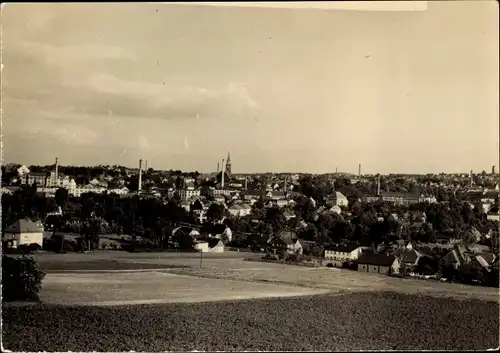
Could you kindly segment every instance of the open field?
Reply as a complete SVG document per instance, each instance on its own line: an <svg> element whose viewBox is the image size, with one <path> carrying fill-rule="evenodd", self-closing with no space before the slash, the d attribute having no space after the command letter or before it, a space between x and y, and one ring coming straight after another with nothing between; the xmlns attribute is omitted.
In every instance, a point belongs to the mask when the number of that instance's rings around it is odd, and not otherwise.
<svg viewBox="0 0 500 353"><path fill-rule="evenodd" d="M85 305L113 305L136 304L210 301L290 296L320 294L328 291L321 289L279 285L275 284L253 283L220 279L196 278L190 276L176 275L160 270L159 271L102 273L49 273L43 283L43 289L40 294L41 302L49 304Z"/></svg>
<svg viewBox="0 0 500 353"><path fill-rule="evenodd" d="M48 272L42 291L42 295L50 289L52 285L51 278L55 278L53 272L74 272L78 270L87 272L99 270L162 268L170 273L193 277L191 287L196 288L199 278L236 281L241 285L246 282L251 282L253 286L259 283L264 284L285 285L288 291L292 287L296 287L337 292L342 291L392 291L402 293L420 293L428 295L450 297L466 299L478 299L498 302L499 297L498 289L494 288L428 281L407 278L403 279L377 275L370 275L347 270L331 268L311 268L260 262L243 261L243 258L251 256L258 257L263 255L249 253L227 252L219 254L203 254L202 265L200 270L200 255L196 253L130 253L109 251L86 254L42 254L38 256L41 267ZM98 279L102 274L96 273L93 278ZM75 274L69 277L77 278Z"/></svg>
<svg viewBox="0 0 500 353"><path fill-rule="evenodd" d="M99 307L39 306L16 307L3 306L3 346L14 351L136 351L247 350L306 350L423 349L486 349L498 346L498 304L492 302L425 297L420 295L408 295L374 292L244 301Z"/></svg>
<svg viewBox="0 0 500 353"><path fill-rule="evenodd" d="M310 268L259 262L242 261L244 257L262 255L233 252L218 254L203 254L201 269L199 253L129 253L112 251L83 254L58 254L42 253L37 256L41 267L47 271L40 296L43 304L18 305L6 302L3 307L3 343L6 348L15 351L82 351L237 350L345 350L378 349L484 349L498 346L498 289L393 278L330 268Z"/></svg>

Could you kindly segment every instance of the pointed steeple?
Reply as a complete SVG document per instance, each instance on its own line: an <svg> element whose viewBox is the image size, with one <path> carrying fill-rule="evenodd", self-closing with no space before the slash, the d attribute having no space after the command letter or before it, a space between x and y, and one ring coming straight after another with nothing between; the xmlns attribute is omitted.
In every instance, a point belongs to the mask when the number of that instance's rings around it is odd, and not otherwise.
<svg viewBox="0 0 500 353"><path fill-rule="evenodd" d="M227 157L225 170L229 177L231 174L231 163L230 154L229 152Z"/></svg>

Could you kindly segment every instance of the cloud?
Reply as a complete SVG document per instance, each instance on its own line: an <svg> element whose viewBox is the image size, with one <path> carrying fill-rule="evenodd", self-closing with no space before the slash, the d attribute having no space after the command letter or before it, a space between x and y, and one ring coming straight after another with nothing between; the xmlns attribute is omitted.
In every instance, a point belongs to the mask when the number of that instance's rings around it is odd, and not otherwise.
<svg viewBox="0 0 500 353"><path fill-rule="evenodd" d="M49 64L54 64L58 65L62 62L77 62L88 63L89 60L98 60L98 61L114 59L119 59L138 60L135 56L127 52L121 47L97 44L85 45L57 46L46 43L23 41L15 44L13 48L18 54L27 53L35 53Z"/></svg>
<svg viewBox="0 0 500 353"><path fill-rule="evenodd" d="M258 103L253 99L245 85L237 83L231 83L224 89L210 89L140 81L126 81L104 73L93 75L87 80L76 82L69 81L62 84L65 92L62 97L72 112L93 115L107 115L110 111L113 116L147 118L155 118L167 120L207 118L232 118L250 115L259 107Z"/></svg>
<svg viewBox="0 0 500 353"><path fill-rule="evenodd" d="M34 138L39 139L41 138L50 141L54 138L69 145L89 145L94 143L99 136L97 132L84 125L74 125L70 126L64 125L57 125L39 124L35 123L28 126L24 129L23 134L26 138Z"/></svg>
<svg viewBox="0 0 500 353"><path fill-rule="evenodd" d="M7 46L4 75L4 101L21 100L37 103L38 115L65 115L70 119L74 114L82 116L103 116L143 118L155 118L167 120L195 119L199 117L207 119L224 118L251 117L259 107L244 83L231 82L225 87L211 88L205 87L183 86L171 84L166 79L152 82L120 78L109 73L115 61L127 65L133 64L137 57L119 47L100 45L63 46L25 41L19 42L10 41Z"/></svg>

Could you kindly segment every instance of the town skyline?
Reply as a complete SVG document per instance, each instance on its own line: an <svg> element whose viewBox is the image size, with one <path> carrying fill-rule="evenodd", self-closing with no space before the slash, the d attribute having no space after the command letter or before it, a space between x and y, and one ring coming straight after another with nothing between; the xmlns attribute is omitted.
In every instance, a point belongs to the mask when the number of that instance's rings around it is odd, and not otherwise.
<svg viewBox="0 0 500 353"><path fill-rule="evenodd" d="M367 172L362 169L362 165L358 164L357 167L358 167L357 171L350 171L340 170L338 167L331 171L326 171L317 173L313 173L301 171L264 171L242 172L235 170L229 172L230 174L237 175L268 174L315 174L319 175L326 174L344 174L365 176L382 175L424 175L431 174L435 175L442 174L470 174L471 172L474 174L479 174L484 173L494 175L498 174L498 170L496 165L493 165L488 169L462 171L440 172L409 173L394 171L386 173L372 172ZM182 170L178 168L156 168L150 164L147 159L140 159L136 165L106 164L83 165L79 164L63 164L58 157L55 156L54 163L40 164L26 164L14 162L7 163L7 164L25 166L36 166L43 167L55 165L57 160L58 165L62 167L82 167L87 168L110 167L114 167L132 169L139 169L139 164L144 172L151 168L157 171L174 171L179 170L184 173L188 173L197 172L201 174L205 174L218 173L223 170L227 170L227 158L219 160L216 164L216 169L206 171L197 169L187 170ZM231 165L230 170L232 170L233 163L231 157ZM224 166L222 163L224 160Z"/></svg>
<svg viewBox="0 0 500 353"><path fill-rule="evenodd" d="M336 171L357 174L359 162L363 165L363 173L399 173L416 174L490 171L492 165L498 165L498 11L495 2L429 2L425 11L384 12L259 8L222 8L168 4L13 4L3 7L3 111L2 162L49 165L57 155L64 165L121 165L137 167L139 158L146 159L156 169L215 171L217 163L231 151L234 173L295 172L320 174Z"/></svg>

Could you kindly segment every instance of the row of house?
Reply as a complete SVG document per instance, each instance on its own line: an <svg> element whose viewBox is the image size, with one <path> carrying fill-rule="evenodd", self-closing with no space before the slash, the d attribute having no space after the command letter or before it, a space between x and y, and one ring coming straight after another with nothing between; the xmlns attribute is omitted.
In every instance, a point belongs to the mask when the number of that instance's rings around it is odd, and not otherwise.
<svg viewBox="0 0 500 353"><path fill-rule="evenodd" d="M365 196L364 199L367 202L374 202L381 201L396 204L404 205L408 205L425 202L429 203L433 203L438 202L434 196L428 196L419 194L409 193L386 192L382 192L378 195Z"/></svg>
<svg viewBox="0 0 500 353"><path fill-rule="evenodd" d="M421 259L430 256L424 252L420 251L409 241L400 240L390 246L380 247L374 252L355 243L332 244L324 247L322 254L323 259L327 266L340 267L347 262L357 262L357 271L362 272L385 274L398 274L403 264L408 271L415 269ZM463 245L455 245L441 260L444 265L450 265L456 268L464 264L469 264L478 268L483 268L487 270L499 259L487 249L480 247L471 246L468 248ZM301 255L306 248L310 248L312 242L308 242L297 238L293 232L282 232L279 236L275 237L268 241L268 247L276 253L279 251L288 253Z"/></svg>

